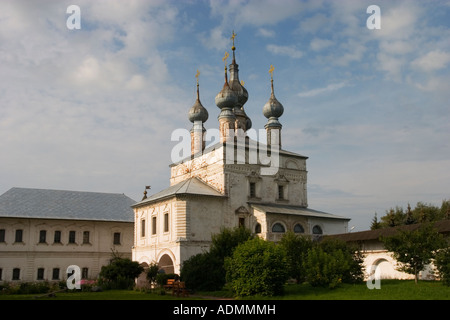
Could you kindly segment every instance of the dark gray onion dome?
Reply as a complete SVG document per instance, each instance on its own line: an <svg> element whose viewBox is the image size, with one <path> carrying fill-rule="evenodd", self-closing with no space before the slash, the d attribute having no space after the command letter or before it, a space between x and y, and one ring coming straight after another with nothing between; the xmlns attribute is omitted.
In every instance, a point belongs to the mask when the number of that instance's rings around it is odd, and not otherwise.
<svg viewBox="0 0 450 320"><path fill-rule="evenodd" d="M284 111L284 107L283 106L276 98L274 94L273 83L273 78L271 81L271 86L272 92L271 90L271 95L268 101L264 106L263 109L263 113L266 118L280 118Z"/></svg>
<svg viewBox="0 0 450 320"><path fill-rule="evenodd" d="M216 105L222 110L225 109L230 109L234 108L235 104L237 103L238 99L235 93L230 87L228 83L227 76L227 70L225 67L225 82L223 87L221 91L216 95L215 100Z"/></svg>
<svg viewBox="0 0 450 320"><path fill-rule="evenodd" d="M202 105L199 98L199 94L198 87L197 88L197 99L193 106L190 109L188 115L189 120L193 123L196 121L201 121L202 123L206 122L209 116L208 111Z"/></svg>

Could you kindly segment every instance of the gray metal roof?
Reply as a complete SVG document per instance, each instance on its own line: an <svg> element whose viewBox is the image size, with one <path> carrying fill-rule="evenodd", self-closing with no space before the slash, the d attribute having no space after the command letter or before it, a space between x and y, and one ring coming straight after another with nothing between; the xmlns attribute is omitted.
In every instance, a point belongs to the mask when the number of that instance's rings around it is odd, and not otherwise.
<svg viewBox="0 0 450 320"><path fill-rule="evenodd" d="M134 222L134 213L131 206L136 202L123 194L72 191L22 188L12 188L0 196L0 217L36 218L82 220L117 221L130 222Z"/></svg>
<svg viewBox="0 0 450 320"><path fill-rule="evenodd" d="M267 213L273 213L294 215L298 215L311 217L322 218L329 218L334 219L351 220L347 218L333 214L328 213L311 209L305 207L285 205L269 204L253 203L249 203L252 207L260 211Z"/></svg>
<svg viewBox="0 0 450 320"><path fill-rule="evenodd" d="M170 197L183 194L198 195L205 196L226 197L219 192L196 177L192 177L167 188L155 194L140 202L135 204L133 207L136 207L148 203Z"/></svg>

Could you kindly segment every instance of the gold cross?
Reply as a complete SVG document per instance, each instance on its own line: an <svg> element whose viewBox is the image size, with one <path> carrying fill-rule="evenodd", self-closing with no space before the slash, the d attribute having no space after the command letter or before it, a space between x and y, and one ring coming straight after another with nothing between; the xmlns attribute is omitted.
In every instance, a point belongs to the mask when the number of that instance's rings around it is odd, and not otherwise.
<svg viewBox="0 0 450 320"><path fill-rule="evenodd" d="M197 68L197 72L195 76L197 80L197 84L199 80L199 77L200 73L198 69Z"/></svg>
<svg viewBox="0 0 450 320"><path fill-rule="evenodd" d="M271 78L273 78L274 67L275 66L271 65L269 71L270 75L271 73Z"/></svg>
<svg viewBox="0 0 450 320"><path fill-rule="evenodd" d="M233 31L235 30L233 30L231 38L233 42L233 48L234 46L234 42L236 35L237 34Z"/></svg>
<svg viewBox="0 0 450 320"><path fill-rule="evenodd" d="M229 56L229 54L226 50L224 57L222 59L225 63L226 66L226 60Z"/></svg>

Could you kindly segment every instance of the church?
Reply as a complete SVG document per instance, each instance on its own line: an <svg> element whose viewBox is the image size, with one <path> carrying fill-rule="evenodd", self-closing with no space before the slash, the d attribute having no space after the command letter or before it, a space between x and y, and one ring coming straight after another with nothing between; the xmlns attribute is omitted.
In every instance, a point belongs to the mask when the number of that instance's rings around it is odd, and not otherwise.
<svg viewBox="0 0 450 320"><path fill-rule="evenodd" d="M215 103L218 108L218 118L220 142L205 148L206 130L203 125L209 119L209 113L200 100L198 73L197 78L197 99L187 112L188 118L193 125L190 131L191 141L190 156L171 164L170 187L147 197L146 191L142 200L132 206L134 213L134 244L131 258L145 267L151 263L156 263L167 273L179 273L183 262L193 255L209 250L211 235L219 233L222 228L246 227L259 237L271 241L279 241L285 232L289 231L313 237L329 234L347 233L349 218L308 208L306 156L282 149L280 118L284 111L284 106L275 98L273 75L274 69L271 65L271 91L267 102L261 109L267 120L265 127L267 135L267 145L249 138L248 133L252 126L252 122L245 112L244 106L249 96L239 77L239 69L236 61L233 31L232 62L226 66L227 53L224 58L225 63L224 84L215 98Z"/></svg>

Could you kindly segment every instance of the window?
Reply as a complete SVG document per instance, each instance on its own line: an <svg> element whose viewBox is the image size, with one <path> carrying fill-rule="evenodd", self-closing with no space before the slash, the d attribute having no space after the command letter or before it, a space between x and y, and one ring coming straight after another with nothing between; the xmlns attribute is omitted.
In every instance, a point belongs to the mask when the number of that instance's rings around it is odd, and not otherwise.
<svg viewBox="0 0 450 320"><path fill-rule="evenodd" d="M60 269L58 268L53 268L52 273L52 280L59 280L60 278Z"/></svg>
<svg viewBox="0 0 450 320"><path fill-rule="evenodd" d="M285 231L285 227L280 223L275 223L272 228L272 232L277 233L284 233Z"/></svg>
<svg viewBox="0 0 450 320"><path fill-rule="evenodd" d="M76 232L74 231L69 231L69 241L67 241L71 244L75 244L76 242L75 243L76 239Z"/></svg>
<svg viewBox="0 0 450 320"><path fill-rule="evenodd" d="M61 231L55 231L54 234L54 243L61 243Z"/></svg>
<svg viewBox="0 0 450 320"><path fill-rule="evenodd" d="M90 232L88 231L84 231L83 234L83 244L89 244Z"/></svg>
<svg viewBox="0 0 450 320"><path fill-rule="evenodd" d="M239 227L245 227L245 218L241 217L239 217L239 221L238 223Z"/></svg>
<svg viewBox="0 0 450 320"><path fill-rule="evenodd" d="M15 233L15 242L22 242L23 240L23 230L21 229L17 229Z"/></svg>
<svg viewBox="0 0 450 320"><path fill-rule="evenodd" d="M164 232L169 232L169 215L170 214L166 213L164 215Z"/></svg>
<svg viewBox="0 0 450 320"><path fill-rule="evenodd" d="M113 239L113 243L114 245L118 245L122 244L120 242L120 236L121 236L120 232L116 232L115 234L114 232Z"/></svg>
<svg viewBox="0 0 450 320"><path fill-rule="evenodd" d="M39 243L46 243L46 230L40 230L39 237Z"/></svg>
<svg viewBox="0 0 450 320"><path fill-rule="evenodd" d="M253 198L256 197L256 183L254 182L250 182L249 187L249 196Z"/></svg>
<svg viewBox="0 0 450 320"><path fill-rule="evenodd" d="M300 224L296 224L294 227L294 233L304 233L304 229L302 225Z"/></svg>
<svg viewBox="0 0 450 320"><path fill-rule="evenodd" d="M5 229L0 229L0 242L5 242Z"/></svg>
<svg viewBox="0 0 450 320"><path fill-rule="evenodd" d="M12 280L20 280L20 268L15 268L13 269Z"/></svg>
<svg viewBox="0 0 450 320"><path fill-rule="evenodd" d="M255 227L255 234L257 234L261 233L261 224L259 223L257 223Z"/></svg>
<svg viewBox="0 0 450 320"><path fill-rule="evenodd" d="M317 225L315 227L314 225L312 232L313 230L313 234L317 235L321 235L323 232L321 227Z"/></svg>
<svg viewBox="0 0 450 320"><path fill-rule="evenodd" d="M284 186L282 185L278 185L278 199L280 200L284 199Z"/></svg>
<svg viewBox="0 0 450 320"><path fill-rule="evenodd" d="M152 217L152 234L155 235L156 235L157 231L157 227L156 222L157 224L157 220L156 216L154 217Z"/></svg>
<svg viewBox="0 0 450 320"><path fill-rule="evenodd" d="M141 219L141 237L145 237L145 219Z"/></svg>
<svg viewBox="0 0 450 320"><path fill-rule="evenodd" d="M38 268L37 271L37 280L44 280L44 268Z"/></svg>
<svg viewBox="0 0 450 320"><path fill-rule="evenodd" d="M88 269L89 268L85 267L83 268L82 269L82 274L81 278L83 279L87 279L88 277Z"/></svg>

